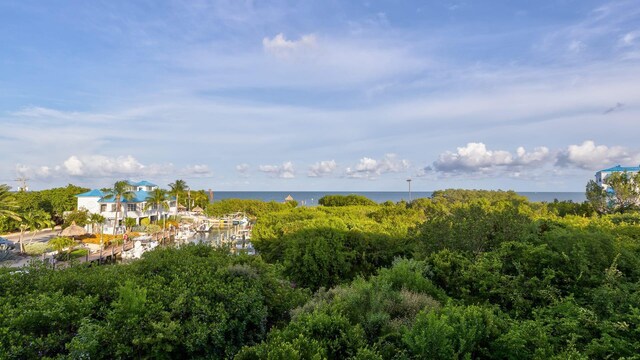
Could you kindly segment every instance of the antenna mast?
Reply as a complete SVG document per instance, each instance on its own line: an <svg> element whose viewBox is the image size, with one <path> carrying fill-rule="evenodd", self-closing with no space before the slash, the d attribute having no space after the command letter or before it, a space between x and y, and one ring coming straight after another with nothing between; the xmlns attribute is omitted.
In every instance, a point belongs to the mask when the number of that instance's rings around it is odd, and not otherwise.
<svg viewBox="0 0 640 360"><path fill-rule="evenodd" d="M27 181L30 180L30 179L25 176L21 176L15 179L13 180L17 182L18 182L22 185L17 189L20 191L28 191L28 186Z"/></svg>

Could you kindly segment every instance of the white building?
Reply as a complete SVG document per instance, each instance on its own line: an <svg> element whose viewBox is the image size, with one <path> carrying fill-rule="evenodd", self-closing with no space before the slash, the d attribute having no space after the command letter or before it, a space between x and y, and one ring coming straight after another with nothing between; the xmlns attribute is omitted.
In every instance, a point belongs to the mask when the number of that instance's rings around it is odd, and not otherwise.
<svg viewBox="0 0 640 360"><path fill-rule="evenodd" d="M158 186L147 181L134 182L128 181L130 188L134 195L132 200L121 199L121 208L118 215L118 224L115 224L116 206L116 198L104 199L105 194L100 190L96 189L77 195L78 207L79 210L85 209L94 214L99 214L105 217L106 221L104 231L109 232L113 231L113 226L116 225L120 226L124 224L124 219L128 218L132 218L136 220L136 224L140 224L143 219L148 219L152 222L157 220L158 212L155 206L151 206L148 210L144 209L147 204L146 200L149 196L149 192L158 188ZM160 207L159 213L161 218L171 215L177 215L176 198L171 198L168 202L169 208Z"/></svg>
<svg viewBox="0 0 640 360"><path fill-rule="evenodd" d="M610 187L605 183L605 179L613 173L620 172L636 173L640 171L640 166L630 167L624 167L618 164L617 166L605 169L599 171L595 174L596 182L601 187L606 190Z"/></svg>

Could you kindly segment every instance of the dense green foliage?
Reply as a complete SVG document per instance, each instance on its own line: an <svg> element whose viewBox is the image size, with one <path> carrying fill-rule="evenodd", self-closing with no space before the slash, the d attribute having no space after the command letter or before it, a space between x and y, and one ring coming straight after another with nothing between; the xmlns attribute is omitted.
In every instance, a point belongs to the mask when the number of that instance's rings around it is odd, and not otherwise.
<svg viewBox="0 0 640 360"><path fill-rule="evenodd" d="M598 216L592 204L564 202L532 203L512 192L447 190L435 193L432 199L417 199L409 203L305 207L249 201L220 201L207 209L224 214L241 210L258 217L251 236L260 257L231 256L203 246L150 252L140 261L129 265L92 268L78 266L59 271L33 267L28 273L0 274L0 340L0 358L222 358L253 359L533 359L638 358L640 346L640 214L628 211Z"/></svg>
<svg viewBox="0 0 640 360"><path fill-rule="evenodd" d="M364 205L364 206L377 204L372 200L360 195L351 194L349 195L326 195L322 197L318 200L318 204L324 206L349 206Z"/></svg>
<svg viewBox="0 0 640 360"><path fill-rule="evenodd" d="M63 224L64 219L64 213L75 209L77 205L77 199L75 195L88 191L88 189L69 184L68 186L60 188L56 188L38 191L20 192L13 193L12 196L15 200L18 208L14 211L19 214L23 214L33 210L41 210L49 214L50 219L57 225ZM0 217L0 233L10 232L19 230L21 222L16 220Z"/></svg>
<svg viewBox="0 0 640 360"><path fill-rule="evenodd" d="M302 304L308 297L307 291L294 289L276 276L274 267L266 264L258 258L231 255L203 246L191 246L177 250L159 250L145 255L144 259L130 265L93 267L77 266L57 271L42 267L32 267L18 273L4 272L0 276L0 359L35 359L60 357L102 359L144 358L163 359L192 358L230 358L243 346L254 344L264 339L271 326L288 322L290 309Z"/></svg>
<svg viewBox="0 0 640 360"><path fill-rule="evenodd" d="M9 219L18 220L20 219L16 211L19 207L17 202L14 196L10 191L10 187L5 184L0 184L0 219Z"/></svg>
<svg viewBox="0 0 640 360"><path fill-rule="evenodd" d="M210 201L208 193L204 190L191 190L184 180L179 179L172 183L168 184L169 188L168 195L176 198L176 203L184 207L186 209L192 209L196 207L206 208Z"/></svg>
<svg viewBox="0 0 640 360"><path fill-rule="evenodd" d="M477 190L455 189L434 191L432 194L432 200L436 202L458 203L471 201L481 199L488 201L492 203L500 201L506 201L514 203L524 203L528 202L527 198L518 194L513 191L497 191Z"/></svg>
<svg viewBox="0 0 640 360"><path fill-rule="evenodd" d="M259 200L243 199L223 199L207 205L205 209L205 214L218 217L239 212L244 213L249 216L255 217L274 212L289 209L298 205L294 202L280 203L274 201L268 202L264 202Z"/></svg>
<svg viewBox="0 0 640 360"><path fill-rule="evenodd" d="M552 202L547 204L546 205L549 212L559 216L564 217L568 215L574 215L581 216L585 217L592 216L595 210L592 204L588 201L577 203L570 200L566 201L558 201L557 199Z"/></svg>
<svg viewBox="0 0 640 360"><path fill-rule="evenodd" d="M85 209L81 209L79 210L75 210L67 213L65 217L64 216L64 221L61 228L65 228L69 226L74 223L78 226L84 227L86 224L90 223L90 217L89 212Z"/></svg>
<svg viewBox="0 0 640 360"><path fill-rule="evenodd" d="M512 192L448 190L434 194L433 199L419 199L409 204L343 207L338 213L335 208L297 209L260 218L256 228L256 244L266 260L281 263L288 278L313 289L342 284L329 290L320 289L309 303L294 312L295 316L288 326L272 331L264 343L243 349L238 357L243 359L292 358L412 359L491 358L499 359L580 358L633 358L640 349L640 215L630 213L593 217L591 205L555 202L550 204L532 203ZM385 235L377 250L392 257L400 255L415 259L397 261L390 269L368 270L390 266L389 257L377 256L373 267L362 269L353 248L359 245L358 239L371 238L372 234ZM416 312L402 308L408 298L418 303ZM400 307L405 318L398 320L390 304ZM375 252L366 247L362 252L364 259ZM348 237L353 231L361 235L355 239ZM374 218L379 226L371 226Z"/></svg>
<svg viewBox="0 0 640 360"><path fill-rule="evenodd" d="M267 214L259 218L253 232L253 243L264 259L270 262L278 262L282 264L286 273L299 285L316 290L320 287L330 287L352 279L358 275L371 275L380 267L389 266L395 257L408 255L412 252L408 237L409 228L417 223L422 217L421 211L398 205L388 206L376 206L295 208Z"/></svg>

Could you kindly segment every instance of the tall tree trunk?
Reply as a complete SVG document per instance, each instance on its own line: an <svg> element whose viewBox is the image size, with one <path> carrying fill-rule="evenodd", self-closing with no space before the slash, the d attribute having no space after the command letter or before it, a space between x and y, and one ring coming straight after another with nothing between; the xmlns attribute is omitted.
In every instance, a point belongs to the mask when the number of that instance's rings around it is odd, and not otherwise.
<svg viewBox="0 0 640 360"><path fill-rule="evenodd" d="M35 230L33 230L33 232L28 244L29 245L31 245L38 231L37 229Z"/></svg>
<svg viewBox="0 0 640 360"><path fill-rule="evenodd" d="M19 243L20 253L24 253L23 254L27 251L24 250L26 250L23 242L24 228L21 228L20 238L19 239Z"/></svg>
<svg viewBox="0 0 640 360"><path fill-rule="evenodd" d="M120 200L119 195L116 199L116 211L115 215L114 224L113 235L115 236L118 223L118 216L120 208Z"/></svg>

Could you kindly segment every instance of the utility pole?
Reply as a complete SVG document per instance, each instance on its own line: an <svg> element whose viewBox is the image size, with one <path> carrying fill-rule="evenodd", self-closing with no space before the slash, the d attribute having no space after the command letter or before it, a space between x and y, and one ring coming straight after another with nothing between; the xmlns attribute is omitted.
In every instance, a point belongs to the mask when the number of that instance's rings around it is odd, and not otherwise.
<svg viewBox="0 0 640 360"><path fill-rule="evenodd" d="M408 184L409 196L409 203L413 202L412 201L411 190L411 183L412 179L410 178L406 180Z"/></svg>
<svg viewBox="0 0 640 360"><path fill-rule="evenodd" d="M28 187L27 182L29 180L31 180L25 176L21 176L16 179L13 180L17 182L18 182L22 185L19 187L19 191L28 191Z"/></svg>

